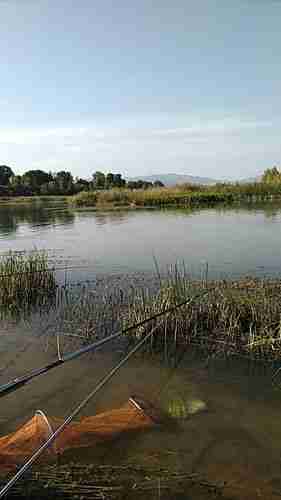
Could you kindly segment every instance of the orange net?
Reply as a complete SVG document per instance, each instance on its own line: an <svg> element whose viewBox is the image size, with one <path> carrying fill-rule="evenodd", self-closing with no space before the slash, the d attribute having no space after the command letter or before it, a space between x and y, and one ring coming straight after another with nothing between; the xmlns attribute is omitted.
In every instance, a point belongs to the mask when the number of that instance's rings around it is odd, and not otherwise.
<svg viewBox="0 0 281 500"><path fill-rule="evenodd" d="M74 448L93 447L98 444L112 440L118 437L122 434L144 429L151 427L158 421L159 417L156 411L151 405L136 397L132 397L122 407L93 416L83 418L79 421L69 424L46 451L40 457L41 461L54 457L58 454L62 454L67 450ZM0 470L11 470L24 463L52 434L63 422L63 419L51 418L47 418L43 412L37 411L33 417L15 432L0 438Z"/></svg>

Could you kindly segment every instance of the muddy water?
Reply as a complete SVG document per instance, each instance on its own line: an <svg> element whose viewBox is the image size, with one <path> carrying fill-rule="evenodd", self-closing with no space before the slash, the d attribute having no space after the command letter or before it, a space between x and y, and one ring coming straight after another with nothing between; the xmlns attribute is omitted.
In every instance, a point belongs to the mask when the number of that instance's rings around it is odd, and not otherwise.
<svg viewBox="0 0 281 500"><path fill-rule="evenodd" d="M156 359L149 359L141 354L130 360L98 396L88 404L81 415L93 415L107 409L118 408L133 394L137 393L168 412L177 405L189 407L190 403L200 400L206 403L206 410L192 415L180 413L178 418L127 439L108 443L97 453L95 448L89 448L85 451L68 454L66 460L117 465L131 462L144 465L164 467L186 473L197 472L216 482L225 482L224 493L228 498L278 498L281 491L281 391L273 390L268 378L259 371L252 372L246 364L217 362L207 367L205 361L187 352L177 369ZM113 349L105 348L94 354L88 354L41 377L1 401L0 434L4 435L20 426L34 414L35 410L40 409L50 416L65 417L93 388L97 382L123 355L121 346L115 345ZM56 353L55 344L51 339L47 342L45 335L33 337L27 324L26 329L21 325L20 331L13 325L7 326L2 335L2 349L0 359L0 382L4 383L13 377L54 359ZM69 339L63 349L77 349L78 343Z"/></svg>

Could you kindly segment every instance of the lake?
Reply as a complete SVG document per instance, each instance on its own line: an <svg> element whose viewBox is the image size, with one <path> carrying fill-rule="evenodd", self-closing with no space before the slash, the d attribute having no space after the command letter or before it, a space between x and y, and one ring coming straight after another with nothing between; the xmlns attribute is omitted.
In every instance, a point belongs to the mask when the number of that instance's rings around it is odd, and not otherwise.
<svg viewBox="0 0 281 500"><path fill-rule="evenodd" d="M171 265L184 261L187 270L195 277L200 276L208 263L210 277L227 278L244 275L263 276L276 276L280 274L281 254L281 205L268 204L233 208L214 208L198 210L134 210L101 212L88 210L82 211L73 211L63 202L56 201L35 205L0 207L0 254L9 250L25 250L40 249L49 250L50 258L55 259L57 266L69 266L68 279L75 281L90 279L99 274L108 275L144 272L150 273L155 270L154 257L163 272Z"/></svg>
<svg viewBox="0 0 281 500"><path fill-rule="evenodd" d="M281 429L280 423L281 403L281 385L272 385L272 372L240 359L229 361L203 359L188 348L176 367L156 357L140 355L130 359L128 363L83 411L81 417L91 416L122 406L132 394L139 394L166 412L177 405L182 409L195 401L204 402L206 410L193 415L177 415L172 425L165 425L106 443L104 447L91 447L70 452L63 461L128 467L134 464L148 469L156 467L160 479L155 483L149 483L149 474L142 478L142 484L151 485L144 494L147 499L168 499L164 486L160 493L159 481L165 481L165 470L172 474L196 474L215 484L224 484L222 498L246 500L264 498L277 500L281 493L280 465ZM63 202L47 202L39 205L0 207L0 251L45 249L58 267L68 266L67 279L73 282L95 279L98 275L108 277L126 275L150 276L155 270L154 256L164 272L169 265L184 261L187 269L195 277L200 276L208 261L210 277L231 278L246 275L277 277L280 273L281 225L281 206L272 204L229 208L224 207L192 211L187 210L73 211ZM57 368L47 375L38 378L1 401L0 437L19 428L40 409L51 417L65 418L125 353L122 343L116 343ZM0 367L0 385L30 370L37 368L56 359L57 353L56 336L57 320L46 315L34 314L32 318L1 322ZM188 497L199 500L215 497L202 482L203 491L184 486L182 493L172 497L181 500ZM62 336L62 352L70 352L81 347L81 339ZM140 498L134 489L125 498ZM60 271L59 276L64 280L64 271ZM275 380L281 384L281 375Z"/></svg>

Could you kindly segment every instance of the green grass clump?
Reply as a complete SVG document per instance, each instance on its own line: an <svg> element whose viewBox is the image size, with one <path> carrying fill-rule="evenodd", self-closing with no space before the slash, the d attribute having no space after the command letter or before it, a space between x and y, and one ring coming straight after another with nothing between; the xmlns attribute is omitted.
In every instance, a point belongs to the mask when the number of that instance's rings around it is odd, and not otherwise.
<svg viewBox="0 0 281 500"><path fill-rule="evenodd" d="M130 203L130 191L124 189L120 189L116 188L111 190L105 191L101 191L97 193L97 202L101 207L106 205L121 206L128 206Z"/></svg>
<svg viewBox="0 0 281 500"><path fill-rule="evenodd" d="M164 319L160 318L154 321L153 327L157 326L153 341L153 351L173 351L178 346L189 344L196 346L205 352L207 357L220 356L226 357L238 355L249 359L279 362L281 355L281 317L280 313L281 293L281 282L264 282L263 280L217 281L210 282L207 287L206 283L190 281L185 275L176 269L162 282L158 293L153 294L141 292L136 294L133 302L128 309L128 314L125 320L124 325L137 323L157 313L194 296L197 292L202 292L202 297L168 315ZM153 325L149 324L136 330L131 335L138 338L146 334ZM207 290L207 295L203 295Z"/></svg>
<svg viewBox="0 0 281 500"><path fill-rule="evenodd" d="M0 258L0 305L1 315L4 316L9 313L14 314L24 311L28 311L31 307L41 303L55 295L57 288L54 269L49 268L47 255L43 252L36 251L29 253L10 252Z"/></svg>
<svg viewBox="0 0 281 500"><path fill-rule="evenodd" d="M94 207L96 206L97 198L97 193L94 191L83 191L75 195L70 197L69 200L70 204L77 207Z"/></svg>
<svg viewBox="0 0 281 500"><path fill-rule="evenodd" d="M195 300L169 313L153 319L123 335L124 342L130 344L140 339L153 329L154 333L146 348L153 354L161 353L168 359L181 354L188 347L198 349L206 359L237 357L268 364L274 368L280 366L281 354L281 316L280 312L281 294L281 280L242 279L235 281L207 281L207 276L201 281L191 280L185 271L175 266L167 275L155 277L150 283L140 283L136 286L126 286L120 288L120 283L113 284L109 287L105 284L94 289L89 286L78 287L72 290L61 290L54 310L56 332L60 331L71 337L77 337L92 342L94 338L102 338L137 324L196 296Z"/></svg>
<svg viewBox="0 0 281 500"><path fill-rule="evenodd" d="M214 185L204 185L184 184L171 187L164 187L160 188L154 187L146 189L135 189L117 188L109 190L83 192L71 197L71 203L76 206L87 207L92 206L97 208L125 206L132 207L163 207L167 206L184 207L212 206L216 204L232 204L233 202L248 201L254 202L258 200L262 201L279 199L281 195L281 184L273 184L258 182L241 184L239 183L218 183Z"/></svg>
<svg viewBox="0 0 281 500"><path fill-rule="evenodd" d="M233 200L233 194L226 192L218 192L214 190L206 190L194 191L194 189L186 190L176 188L154 188L142 190L115 189L104 191L96 191L82 192L70 198L72 205L79 207L88 207L90 206L98 208L110 207L153 207L178 206L191 207L201 205L212 205L218 203L231 203Z"/></svg>
<svg viewBox="0 0 281 500"><path fill-rule="evenodd" d="M180 191L176 189L169 188L169 189L164 188L160 189L154 189L142 191L137 191L131 194L132 201L138 206L179 206L190 207L200 205L211 205L217 203L228 203L233 201L232 195L228 193L222 193L202 191L195 192L191 191Z"/></svg>
<svg viewBox="0 0 281 500"><path fill-rule="evenodd" d="M242 279L235 281L207 281L207 277L199 281L191 280L184 270L175 266L165 277L156 276L149 286L143 285L120 288L118 284L96 290L86 287L74 292L65 290L57 304L56 311L56 326L67 335L80 337L86 341L92 341L94 337L100 338L139 323L196 296L190 303L174 310L124 334L123 340L130 344L141 338L153 329L153 336L147 350L153 353L163 353L168 357L181 352L184 346L191 346L199 349L207 359L215 357L229 358L235 356L280 366L281 354L281 316L280 312L281 294L281 280Z"/></svg>

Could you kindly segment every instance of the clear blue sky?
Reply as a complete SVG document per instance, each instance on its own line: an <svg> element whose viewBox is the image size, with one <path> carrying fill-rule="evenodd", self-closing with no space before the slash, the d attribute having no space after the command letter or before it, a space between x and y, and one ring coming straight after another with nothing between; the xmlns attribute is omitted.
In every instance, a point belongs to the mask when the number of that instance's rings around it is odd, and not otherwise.
<svg viewBox="0 0 281 500"><path fill-rule="evenodd" d="M73 174L88 177L96 169L118 171L128 176L172 172L220 178L239 178L252 176L269 166L281 165L281 67L280 60L281 34L281 0L141 0L78 0L0 0L0 66L1 70L0 105L0 164L9 164L18 174L31 167L55 171L68 168Z"/></svg>

